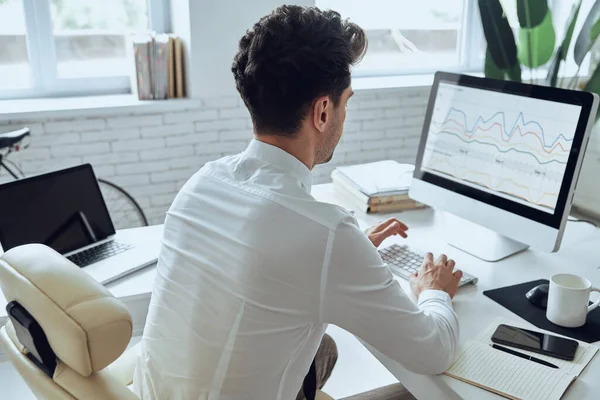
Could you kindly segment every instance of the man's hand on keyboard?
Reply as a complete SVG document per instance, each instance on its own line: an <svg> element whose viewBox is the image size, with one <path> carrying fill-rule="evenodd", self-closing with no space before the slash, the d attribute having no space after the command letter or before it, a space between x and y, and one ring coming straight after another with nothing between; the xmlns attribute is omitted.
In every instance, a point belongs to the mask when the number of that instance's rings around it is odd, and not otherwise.
<svg viewBox="0 0 600 400"><path fill-rule="evenodd" d="M434 263L433 255L429 252L425 257L422 267L417 273L413 273L410 278L410 285L413 292L418 298L422 291L427 290L440 290L448 293L452 299L457 291L459 282L463 274L460 270L454 271L455 261L447 259L446 255L441 255Z"/></svg>
<svg viewBox="0 0 600 400"><path fill-rule="evenodd" d="M377 247L387 238L391 236L398 235L404 238L407 238L407 233L408 227L404 224L395 218L389 218L388 220L380 222L369 229L365 232L372 243Z"/></svg>

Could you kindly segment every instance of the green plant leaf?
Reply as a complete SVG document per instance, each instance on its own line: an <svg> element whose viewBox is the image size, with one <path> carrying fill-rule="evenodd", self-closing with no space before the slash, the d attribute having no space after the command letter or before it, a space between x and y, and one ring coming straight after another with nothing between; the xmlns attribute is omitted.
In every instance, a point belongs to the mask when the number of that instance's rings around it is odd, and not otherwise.
<svg viewBox="0 0 600 400"><path fill-rule="evenodd" d="M548 72L545 81L545 85L552 87L556 87L558 78L558 74L560 67L562 59L561 55L562 53L562 44L556 51L548 68Z"/></svg>
<svg viewBox="0 0 600 400"><path fill-rule="evenodd" d="M489 49L486 53L485 61L484 70L485 77L495 79L505 80L505 71L499 68L494 62L490 54Z"/></svg>
<svg viewBox="0 0 600 400"><path fill-rule="evenodd" d="M595 93L600 95L600 65L598 66L597 66L589 80L586 83L583 90L590 92ZM597 113L596 118L596 122L600 117L600 113Z"/></svg>
<svg viewBox="0 0 600 400"><path fill-rule="evenodd" d="M552 60L548 69L548 73L545 81L546 85L553 87L557 87L558 75L562 61L565 61L567 56L571 41L573 36L574 30L578 17L582 1L583 0L578 0L572 7L571 11L566 23L565 31L565 35L561 44L556 50L552 58Z"/></svg>
<svg viewBox="0 0 600 400"><path fill-rule="evenodd" d="M519 41L518 54L520 62L524 65L531 68L536 68L548 62L552 56L554 52L556 41L556 37L552 21L552 16L549 10L542 23L535 27L530 29L526 28L521 28L519 32Z"/></svg>
<svg viewBox="0 0 600 400"><path fill-rule="evenodd" d="M600 17L594 24L591 29L590 32L590 38L593 43L596 40L600 33Z"/></svg>
<svg viewBox="0 0 600 400"><path fill-rule="evenodd" d="M561 59L565 61L570 45L574 31L581 5L582 0L578 0L573 6L569 17L567 20L567 26L565 31L565 35L562 43L560 47L561 49Z"/></svg>
<svg viewBox="0 0 600 400"><path fill-rule="evenodd" d="M522 81L521 70L521 66L518 61L516 63L509 68L506 72L507 78L513 81L520 82Z"/></svg>
<svg viewBox="0 0 600 400"><path fill-rule="evenodd" d="M517 9L517 13L520 27L525 28L534 28L543 22L548 12L547 0L516 0Z"/></svg>
<svg viewBox="0 0 600 400"><path fill-rule="evenodd" d="M513 33L499 0L478 0L481 19L485 37L491 57L498 68L504 70L508 70L518 63L517 56L517 50Z"/></svg>
<svg viewBox="0 0 600 400"><path fill-rule="evenodd" d="M582 63L594 42L595 38L592 39L591 32L593 27L600 16L600 0L596 0L589 13L583 25L575 44L574 51L574 59L579 67Z"/></svg>

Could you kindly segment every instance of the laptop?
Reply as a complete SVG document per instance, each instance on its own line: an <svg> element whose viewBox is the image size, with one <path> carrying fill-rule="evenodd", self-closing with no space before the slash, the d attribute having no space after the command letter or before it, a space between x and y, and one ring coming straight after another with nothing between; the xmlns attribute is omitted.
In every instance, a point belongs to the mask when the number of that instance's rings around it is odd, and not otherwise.
<svg viewBox="0 0 600 400"><path fill-rule="evenodd" d="M0 185L0 254L14 247L31 243L42 243L52 248L66 257L80 267L100 283L105 284L156 262L160 246L160 233L154 228L143 228L134 234L129 230L116 232L91 165L86 164L79 166L15 181ZM143 234L148 229L152 234Z"/></svg>

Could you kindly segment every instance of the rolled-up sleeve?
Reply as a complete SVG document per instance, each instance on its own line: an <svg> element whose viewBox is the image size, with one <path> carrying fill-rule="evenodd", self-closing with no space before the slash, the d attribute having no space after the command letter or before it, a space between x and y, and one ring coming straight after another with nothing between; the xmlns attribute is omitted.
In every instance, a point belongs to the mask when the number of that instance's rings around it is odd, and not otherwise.
<svg viewBox="0 0 600 400"><path fill-rule="evenodd" d="M345 220L335 229L330 231L326 255L323 265L321 288L321 304L320 317L323 322L334 324L354 334L409 370L423 374L438 374L444 372L453 362L458 342L459 326L449 295L443 292L432 290L424 291L420 296L416 305L393 278L391 271L382 261L376 249L352 220Z"/></svg>

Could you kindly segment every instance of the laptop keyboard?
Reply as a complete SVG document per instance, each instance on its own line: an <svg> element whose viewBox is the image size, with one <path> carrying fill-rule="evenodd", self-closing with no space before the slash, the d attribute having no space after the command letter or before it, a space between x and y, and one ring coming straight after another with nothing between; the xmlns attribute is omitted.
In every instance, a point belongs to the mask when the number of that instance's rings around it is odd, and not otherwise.
<svg viewBox="0 0 600 400"><path fill-rule="evenodd" d="M67 257L73 263L82 268L86 266L97 262L121 253L134 247L131 245L114 241L110 241L96 246L77 253Z"/></svg>

